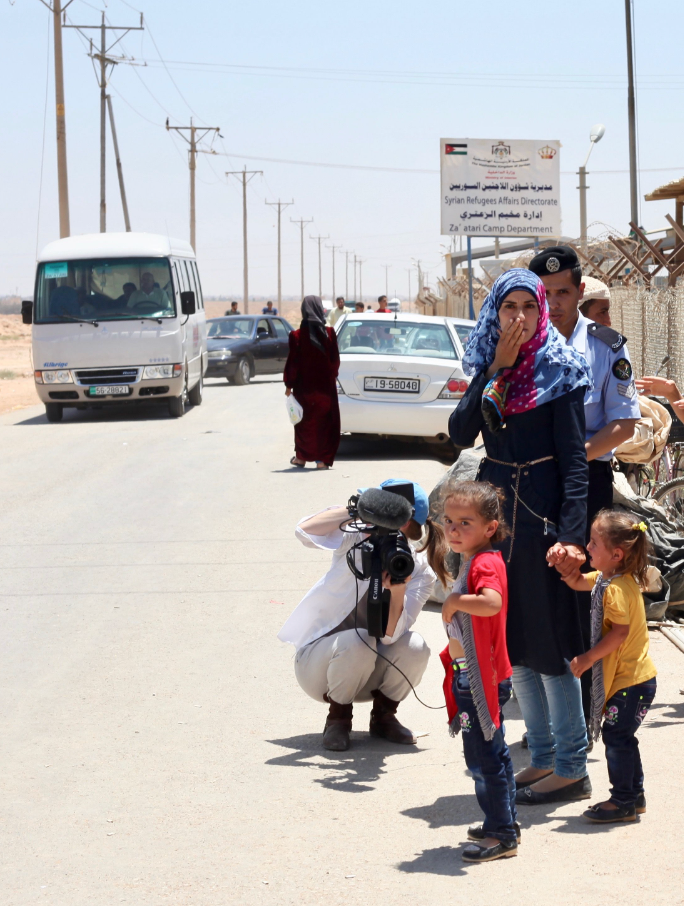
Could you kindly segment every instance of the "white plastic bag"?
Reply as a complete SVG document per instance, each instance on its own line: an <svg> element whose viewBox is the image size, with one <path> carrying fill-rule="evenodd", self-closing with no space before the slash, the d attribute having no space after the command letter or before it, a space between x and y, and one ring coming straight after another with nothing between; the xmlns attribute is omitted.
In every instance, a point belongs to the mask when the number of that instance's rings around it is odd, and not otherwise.
<svg viewBox="0 0 684 906"><path fill-rule="evenodd" d="M303 411L302 407L292 393L286 397L286 407L291 424L296 425L303 420Z"/></svg>

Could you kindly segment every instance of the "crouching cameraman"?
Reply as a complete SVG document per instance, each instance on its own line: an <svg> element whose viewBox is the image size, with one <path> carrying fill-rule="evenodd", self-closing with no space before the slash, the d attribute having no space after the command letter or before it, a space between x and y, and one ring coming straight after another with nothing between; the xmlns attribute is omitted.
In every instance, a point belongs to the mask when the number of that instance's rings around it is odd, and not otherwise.
<svg viewBox="0 0 684 906"><path fill-rule="evenodd" d="M369 733L395 743L414 744L417 738L395 718L398 705L421 680L431 652L423 638L411 629L430 594L435 577L445 580L444 556L447 551L441 527L430 520L427 494L418 484L391 479L381 485L379 512L401 493L407 498L393 516L395 524L381 511L376 519L363 512L362 501L377 489L360 494L357 512L353 505L332 507L300 521L295 534L305 546L333 552L332 564L324 577L308 592L281 629L278 638L296 646L295 675L302 689L313 699L329 704L322 745L329 750L343 751L349 748L353 701L373 701ZM379 553L374 573L370 573L374 538L378 538L371 523L393 527L397 544L394 577ZM427 536L422 548L409 547L406 539L420 543L425 528ZM385 601L381 619L378 624L377 600L381 594Z"/></svg>

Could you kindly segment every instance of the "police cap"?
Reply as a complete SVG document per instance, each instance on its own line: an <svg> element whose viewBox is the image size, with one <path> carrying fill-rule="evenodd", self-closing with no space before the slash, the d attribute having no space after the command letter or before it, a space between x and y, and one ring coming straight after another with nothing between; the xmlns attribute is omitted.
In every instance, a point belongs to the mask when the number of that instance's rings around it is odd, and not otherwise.
<svg viewBox="0 0 684 906"><path fill-rule="evenodd" d="M579 264L579 260L575 251L571 248L567 246L556 246L546 248L530 260L528 267L532 272L541 277L577 267Z"/></svg>

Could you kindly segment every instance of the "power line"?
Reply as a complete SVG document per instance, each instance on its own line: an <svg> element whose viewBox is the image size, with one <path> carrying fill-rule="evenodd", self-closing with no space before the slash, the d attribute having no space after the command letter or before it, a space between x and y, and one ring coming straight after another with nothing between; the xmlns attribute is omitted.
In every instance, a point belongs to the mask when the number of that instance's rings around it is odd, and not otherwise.
<svg viewBox="0 0 684 906"><path fill-rule="evenodd" d="M190 194L190 243L193 249L196 249L196 239L195 198L195 190L196 156L198 152L197 143L203 139L209 132L219 132L220 127L196 127L191 120L189 126L170 126L168 117L165 124L167 130L177 132L189 145ZM190 133L190 137L186 138L184 134L186 131ZM198 129L201 133L198 139L197 135Z"/></svg>

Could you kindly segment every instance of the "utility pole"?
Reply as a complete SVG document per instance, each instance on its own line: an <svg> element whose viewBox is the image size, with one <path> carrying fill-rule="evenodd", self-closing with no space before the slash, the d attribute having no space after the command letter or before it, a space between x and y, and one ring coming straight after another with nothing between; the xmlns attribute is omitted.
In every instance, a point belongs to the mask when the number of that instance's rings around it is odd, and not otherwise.
<svg viewBox="0 0 684 906"><path fill-rule="evenodd" d="M282 300L281 285L281 214L284 209L294 203L293 200L289 203L280 201L272 202L265 201L266 205L277 207L277 272L278 294L278 310L280 313Z"/></svg>
<svg viewBox="0 0 684 906"><path fill-rule="evenodd" d="M319 297L322 298L322 274L321 251L321 241L330 238L329 236L319 236L315 237L311 236L311 239L318 242L318 258L319 280Z"/></svg>
<svg viewBox="0 0 684 906"><path fill-rule="evenodd" d="M62 29L62 15L73 0L69 0L62 8L60 0L53 0L52 5L42 0L43 5L53 14L53 26L55 81L56 127L57 162L60 238L64 238L70 236L70 223L68 189L65 107L63 68Z"/></svg>
<svg viewBox="0 0 684 906"><path fill-rule="evenodd" d="M220 127L208 127L204 128L196 127L190 118L190 126L170 126L168 117L166 123L166 131L176 131L189 145L190 196L190 243L193 249L196 249L196 218L195 214L196 208L195 176L196 170L196 156L198 152L197 143L203 139L209 132L215 132L220 135ZM185 137L184 132L190 132L190 138ZM198 131L202 134L197 135Z"/></svg>
<svg viewBox="0 0 684 906"><path fill-rule="evenodd" d="M391 267L391 265L382 265L382 266L385 270L385 295L388 296L388 271Z"/></svg>
<svg viewBox="0 0 684 906"><path fill-rule="evenodd" d="M630 199L631 223L639 224L639 214L637 184L636 120L636 110L634 76L633 43L633 34L631 8L631 0L625 0L625 14L627 45L628 79L628 110L629 144L630 182Z"/></svg>
<svg viewBox="0 0 684 906"><path fill-rule="evenodd" d="M362 278L362 265L365 261L359 258L357 260L359 268L359 297L362 304L363 302Z"/></svg>
<svg viewBox="0 0 684 906"><path fill-rule="evenodd" d="M341 245L335 246L334 244L330 246L325 246L331 250L332 254L332 295L331 299L333 307L333 310L336 302L335 293L335 250L341 248Z"/></svg>
<svg viewBox="0 0 684 906"><path fill-rule="evenodd" d="M94 53L92 39L90 39L90 57L100 63L100 71L98 82L100 89L100 206L99 210L100 232L106 232L106 133L107 99L106 89L107 85L107 66L113 67L120 61L107 56L110 50L130 32L134 30L144 30L142 12L140 16L140 25L133 27L120 27L107 25L105 21L105 12L103 11L100 25L65 25L66 28L75 28L81 33L87 30L100 29L100 53ZM107 48L107 30L122 32L113 43Z"/></svg>
<svg viewBox="0 0 684 906"><path fill-rule="evenodd" d="M353 263L354 271L353 279L354 295L354 302L358 301L357 290L357 257L354 252L354 259Z"/></svg>
<svg viewBox="0 0 684 906"><path fill-rule="evenodd" d="M348 289L348 275L349 251L345 251L345 300L348 300L349 296Z"/></svg>
<svg viewBox="0 0 684 906"><path fill-rule="evenodd" d="M264 171L247 171L245 167L242 171L228 171L224 174L227 176L233 175L240 178L242 184L243 206L243 303L245 315L249 312L248 284L248 252L247 229L247 196L246 192L247 186L253 176L258 175L262 175Z"/></svg>
<svg viewBox="0 0 684 906"><path fill-rule="evenodd" d="M300 225L300 246L301 268L301 298L304 299L304 246L303 239L304 225L314 222L313 218L308 220L303 219L295 220L291 218L291 222Z"/></svg>
<svg viewBox="0 0 684 906"><path fill-rule="evenodd" d="M408 310L411 311L411 276L412 268L406 268L408 276Z"/></svg>
<svg viewBox="0 0 684 906"><path fill-rule="evenodd" d="M119 184L126 232L130 232L131 228L124 182L122 166L119 153L111 96L107 95L106 97L109 115L118 178Z"/></svg>

